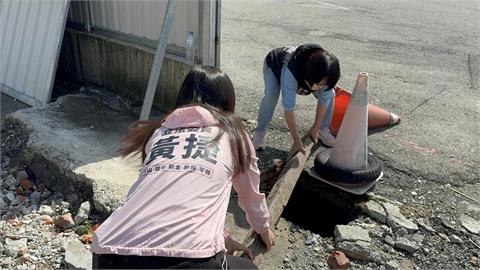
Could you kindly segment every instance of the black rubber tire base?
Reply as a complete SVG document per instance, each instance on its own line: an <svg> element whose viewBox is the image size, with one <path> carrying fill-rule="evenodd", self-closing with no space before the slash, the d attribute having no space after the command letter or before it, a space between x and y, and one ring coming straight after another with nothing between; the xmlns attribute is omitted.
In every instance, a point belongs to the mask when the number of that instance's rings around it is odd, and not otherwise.
<svg viewBox="0 0 480 270"><path fill-rule="evenodd" d="M376 158L372 156L368 156L368 161L367 167L357 170L351 171L342 169L335 167L328 162L329 157L332 149L326 149L318 154L314 161L314 166L316 171L320 176L333 181L345 184L352 185L362 185L366 183L376 181L381 174L382 170L382 166L380 161Z"/></svg>

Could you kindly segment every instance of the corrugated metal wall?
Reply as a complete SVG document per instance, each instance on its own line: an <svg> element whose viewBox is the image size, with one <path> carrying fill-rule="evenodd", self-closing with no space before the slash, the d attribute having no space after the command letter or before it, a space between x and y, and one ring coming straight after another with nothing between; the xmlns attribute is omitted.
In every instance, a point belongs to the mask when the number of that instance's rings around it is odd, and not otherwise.
<svg viewBox="0 0 480 270"><path fill-rule="evenodd" d="M167 0L140 0L136 1L126 0L110 0L106 1L89 1L92 24L91 26L103 29L128 34L153 40L158 40L167 3ZM169 37L169 44L184 47L185 45L187 33L192 30L198 38L200 30L200 1L188 0L179 0L177 3L173 22ZM69 20L73 22L83 23L85 16L85 8L80 8L81 2L72 2L72 7L69 16Z"/></svg>
<svg viewBox="0 0 480 270"><path fill-rule="evenodd" d="M2 91L32 106L38 106L46 104L50 95L58 57L59 48L63 34L67 8L68 8L69 0L56 0L42 1L36 0L24 1L0 0L0 82Z"/></svg>

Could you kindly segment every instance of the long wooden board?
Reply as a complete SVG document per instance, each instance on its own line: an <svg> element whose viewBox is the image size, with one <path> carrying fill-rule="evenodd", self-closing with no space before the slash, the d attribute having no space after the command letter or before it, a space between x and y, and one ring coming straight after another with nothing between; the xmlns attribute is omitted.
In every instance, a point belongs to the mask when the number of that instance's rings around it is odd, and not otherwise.
<svg viewBox="0 0 480 270"><path fill-rule="evenodd" d="M311 153L315 152L318 148L320 144L319 143L315 144L309 136L305 136L302 140L305 149L305 153L298 153L286 163L284 168L278 179L274 185L267 199L267 205L269 209L270 217L270 227L273 229L278 222L285 207L286 206L298 180ZM257 265L260 263L265 252L265 247L259 235L254 232L252 228L243 242L244 245L249 246L255 258Z"/></svg>

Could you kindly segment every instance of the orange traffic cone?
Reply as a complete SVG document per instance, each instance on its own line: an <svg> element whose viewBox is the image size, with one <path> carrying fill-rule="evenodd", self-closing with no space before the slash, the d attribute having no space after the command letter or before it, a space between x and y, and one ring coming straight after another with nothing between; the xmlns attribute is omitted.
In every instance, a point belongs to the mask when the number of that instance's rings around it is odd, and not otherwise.
<svg viewBox="0 0 480 270"><path fill-rule="evenodd" d="M351 93L345 90L338 86L335 86L335 99L334 110L332 120L330 125L330 129L333 134L337 134L341 124L350 101ZM391 113L383 109L371 104L368 104L368 128L374 128L394 125L399 124L401 120L399 116L393 113Z"/></svg>

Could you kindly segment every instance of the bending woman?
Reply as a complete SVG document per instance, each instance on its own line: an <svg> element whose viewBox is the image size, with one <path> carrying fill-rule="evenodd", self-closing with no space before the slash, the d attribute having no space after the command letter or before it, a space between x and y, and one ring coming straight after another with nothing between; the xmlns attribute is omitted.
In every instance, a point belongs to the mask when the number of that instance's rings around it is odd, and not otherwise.
<svg viewBox="0 0 480 270"><path fill-rule="evenodd" d="M247 221L260 236L269 250L274 244L274 235L269 228L269 216L264 194L259 193L259 173L255 151L241 120L234 114L235 95L232 83L227 75L214 67L196 67L188 74L181 87L174 110L161 121L139 121L134 124L125 139L126 145L121 151L124 157L133 153L142 155L143 165L138 179L128 192L125 204L119 208L96 230L91 248L94 253L93 268L188 268L207 269L230 268L255 269L253 262L245 258L231 256L225 254L224 223L232 185L238 194L238 204L245 211Z"/></svg>

